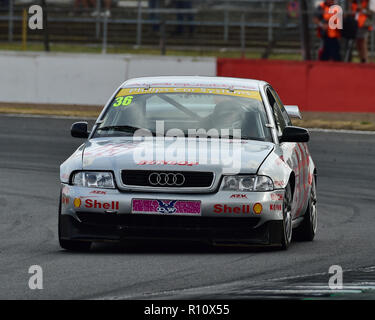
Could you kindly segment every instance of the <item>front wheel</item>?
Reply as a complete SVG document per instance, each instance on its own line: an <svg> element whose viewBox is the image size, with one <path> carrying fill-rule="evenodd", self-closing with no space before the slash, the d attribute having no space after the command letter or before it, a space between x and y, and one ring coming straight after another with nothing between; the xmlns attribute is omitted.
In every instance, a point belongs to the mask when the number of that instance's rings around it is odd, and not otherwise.
<svg viewBox="0 0 375 320"><path fill-rule="evenodd" d="M61 193L60 195L59 205L58 218L58 235L60 247L66 250L71 251L78 251L80 252L89 251L91 247L91 242L87 242L70 240L63 239L61 238L62 230L63 226L61 216Z"/></svg>
<svg viewBox="0 0 375 320"><path fill-rule="evenodd" d="M292 222L291 207L292 199L292 195L290 183L289 182L285 189L285 192L283 206L283 217L282 232L281 245L282 249L287 250L292 240L292 231L293 233Z"/></svg>
<svg viewBox="0 0 375 320"><path fill-rule="evenodd" d="M310 196L308 206L304 215L304 219L300 225L296 230L296 239L302 241L312 241L316 235L317 227L317 214L318 216L317 207L317 202L316 185L315 180L313 177L312 182Z"/></svg>

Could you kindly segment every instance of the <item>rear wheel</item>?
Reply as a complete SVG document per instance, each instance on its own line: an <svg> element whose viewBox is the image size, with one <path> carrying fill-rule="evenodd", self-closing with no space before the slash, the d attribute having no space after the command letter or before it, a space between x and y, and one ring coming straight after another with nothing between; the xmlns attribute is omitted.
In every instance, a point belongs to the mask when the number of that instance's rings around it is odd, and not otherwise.
<svg viewBox="0 0 375 320"><path fill-rule="evenodd" d="M89 251L91 246L91 242L87 242L70 240L62 239L61 236L63 226L61 216L61 193L60 196L59 204L58 221L58 233L59 243L62 248L66 250L73 251L78 251L82 252L85 251Z"/></svg>
<svg viewBox="0 0 375 320"><path fill-rule="evenodd" d="M296 230L296 239L303 241L311 241L314 239L317 229L317 214L318 216L317 207L317 201L316 186L315 179L313 178L308 206L304 215L304 219L300 225Z"/></svg>
<svg viewBox="0 0 375 320"><path fill-rule="evenodd" d="M285 189L285 192L283 206L283 215L282 234L281 245L282 249L287 250L292 240L292 235L293 231L292 224L291 207L292 199L292 195L290 183L289 182Z"/></svg>

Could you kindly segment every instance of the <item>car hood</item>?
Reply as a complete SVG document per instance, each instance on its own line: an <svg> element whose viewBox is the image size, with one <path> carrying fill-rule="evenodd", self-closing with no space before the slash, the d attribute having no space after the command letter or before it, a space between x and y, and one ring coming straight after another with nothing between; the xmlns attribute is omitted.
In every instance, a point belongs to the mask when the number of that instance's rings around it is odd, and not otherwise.
<svg viewBox="0 0 375 320"><path fill-rule="evenodd" d="M99 138L91 139L86 143L83 153L83 170L112 170L116 173L124 169L131 170L148 170L181 171L189 170L214 172L218 176L228 173L256 173L261 164L274 148L273 143L249 140L211 139L200 140L193 138L181 138L181 141L171 138L157 138L153 137L146 141L136 141L131 138L126 137L112 138Z"/></svg>

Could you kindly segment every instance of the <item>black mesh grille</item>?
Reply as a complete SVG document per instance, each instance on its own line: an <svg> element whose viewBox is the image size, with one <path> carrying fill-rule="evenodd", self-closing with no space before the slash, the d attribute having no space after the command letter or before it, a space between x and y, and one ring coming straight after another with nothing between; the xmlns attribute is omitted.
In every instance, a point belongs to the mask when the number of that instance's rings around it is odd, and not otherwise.
<svg viewBox="0 0 375 320"><path fill-rule="evenodd" d="M212 184L214 176L212 172L192 172L168 171L155 171L133 170L122 170L122 180L123 184L130 186L158 187L188 188L191 187L210 187ZM178 174L182 174L185 179L184 183L178 186L158 185L157 186L150 184L149 179L149 175L153 173Z"/></svg>
<svg viewBox="0 0 375 320"><path fill-rule="evenodd" d="M156 228L161 229L165 228L198 229L226 229L247 228L256 226L261 218L253 217L249 218L203 217L173 216L151 215L123 214L102 214L81 212L77 214L80 220L84 223L99 225L118 225L132 227L137 227Z"/></svg>

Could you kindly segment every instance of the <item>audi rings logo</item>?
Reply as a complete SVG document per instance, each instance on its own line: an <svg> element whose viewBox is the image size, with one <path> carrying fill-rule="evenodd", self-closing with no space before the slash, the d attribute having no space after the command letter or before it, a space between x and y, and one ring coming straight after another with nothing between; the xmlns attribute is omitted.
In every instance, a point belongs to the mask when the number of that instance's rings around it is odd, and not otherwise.
<svg viewBox="0 0 375 320"><path fill-rule="evenodd" d="M185 182L185 176L180 173L160 173L154 172L149 175L148 179L149 183L153 186L178 186L176 187L182 186Z"/></svg>

